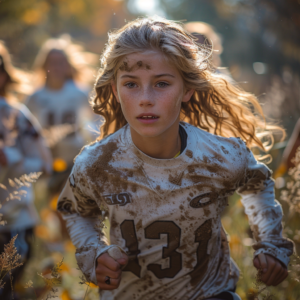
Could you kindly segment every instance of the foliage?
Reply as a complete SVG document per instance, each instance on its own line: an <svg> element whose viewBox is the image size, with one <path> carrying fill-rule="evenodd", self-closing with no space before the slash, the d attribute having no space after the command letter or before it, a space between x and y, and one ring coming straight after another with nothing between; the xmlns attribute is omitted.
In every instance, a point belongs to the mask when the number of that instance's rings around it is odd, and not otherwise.
<svg viewBox="0 0 300 300"><path fill-rule="evenodd" d="M55 295L58 291L57 287L56 289L55 287L61 284L61 277L59 272L61 271L61 267L63 263L63 258L61 261L54 265L54 266L51 271L49 276L46 276L40 273L37 274L43 279L43 280L46 286L46 289L49 289L51 292L47 294L46 299L46 300L49 299L57 297Z"/></svg>
<svg viewBox="0 0 300 300"><path fill-rule="evenodd" d="M107 37L107 32L112 28L119 27L124 24L124 19L128 18L129 16L122 1L110 0L103 0L99 1L91 0L24 0L20 1L14 0L2 0L0 3L0 36L5 41L20 65L29 67L32 63L39 47L47 38L59 35L66 32L84 43L90 51L100 53Z"/></svg>
<svg viewBox="0 0 300 300"><path fill-rule="evenodd" d="M287 183L287 190L282 191L281 198L282 200L287 202L289 204L290 210L291 213L295 212L300 213L300 147L299 147L296 152L296 156L292 159L292 163L296 166L293 168L289 169L288 173L291 177L292 179L291 181Z"/></svg>
<svg viewBox="0 0 300 300"><path fill-rule="evenodd" d="M14 269L22 265L23 264L21 261L21 257L17 252L17 250L15 246L15 241L17 237L17 235L15 235L8 244L4 245L4 250L5 251L0 254L0 289L4 287L4 285L3 281L7 274L9 274L10 278L11 285L12 287L12 280L13 280L11 272Z"/></svg>
<svg viewBox="0 0 300 300"><path fill-rule="evenodd" d="M0 199L0 210L2 206L4 201L9 202L7 201L17 200L21 201L21 197L27 194L27 191L23 190L22 191L22 187L30 187L31 183L36 182L37 179L41 176L42 172L34 172L27 175L27 174L22 175L20 178L8 179L9 184L10 188L6 187L4 184L0 183L0 188L6 191L8 196L4 199ZM6 224L6 220L2 220L3 214L0 213L0 227L2 224L2 226Z"/></svg>

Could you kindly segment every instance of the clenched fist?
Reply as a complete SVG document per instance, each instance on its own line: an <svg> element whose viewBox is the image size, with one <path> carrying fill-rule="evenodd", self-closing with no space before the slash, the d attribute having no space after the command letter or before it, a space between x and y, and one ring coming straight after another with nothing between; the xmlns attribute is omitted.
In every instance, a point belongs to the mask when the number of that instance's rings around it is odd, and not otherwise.
<svg viewBox="0 0 300 300"><path fill-rule="evenodd" d="M107 253L100 255L97 259L96 275L98 286L103 290L112 290L118 288L121 280L122 271L122 267L128 263L128 257L124 252L119 251L120 255L114 258Z"/></svg>
<svg viewBox="0 0 300 300"><path fill-rule="evenodd" d="M281 283L288 276L288 272L286 266L281 262L272 256L271 255L260 253L262 254L259 254L254 258L253 263L256 268L261 271L260 279L262 282L268 286L273 285L271 286L275 286Z"/></svg>

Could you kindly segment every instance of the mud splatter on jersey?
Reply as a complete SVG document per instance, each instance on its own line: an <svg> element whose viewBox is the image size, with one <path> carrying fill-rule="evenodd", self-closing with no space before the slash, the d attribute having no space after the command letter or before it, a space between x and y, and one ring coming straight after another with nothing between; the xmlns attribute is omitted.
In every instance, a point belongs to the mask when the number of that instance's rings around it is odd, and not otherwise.
<svg viewBox="0 0 300 300"><path fill-rule="evenodd" d="M132 142L129 125L100 141L85 147L77 157L70 178L59 199L58 208L63 214L73 242L77 249L76 256L79 266L87 277L96 284L95 267L96 258L110 247L116 245L125 251L129 257L129 263L123 271L121 283L118 289L111 291L101 291L101 299L139 299L146 300L163 299L182 300L205 299L234 288L240 275L238 269L230 257L227 239L220 220L221 214L227 203L227 198L236 191L242 195L244 204L256 242L254 246L255 254L266 253L273 255L285 264L289 262L288 256L292 254L293 244L281 236L282 228L281 224L282 212L280 205L274 198L273 183L270 170L263 164L257 162L242 140L235 138L225 138L211 134L185 123L181 123L187 134L187 146L181 155L172 159L154 159L139 151ZM102 234L94 228L98 215L107 215L110 222L110 246Z"/></svg>

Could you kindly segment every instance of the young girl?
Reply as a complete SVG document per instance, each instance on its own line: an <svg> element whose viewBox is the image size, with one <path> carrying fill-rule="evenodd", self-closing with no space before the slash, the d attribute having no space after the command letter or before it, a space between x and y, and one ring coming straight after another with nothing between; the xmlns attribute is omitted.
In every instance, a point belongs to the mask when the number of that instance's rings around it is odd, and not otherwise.
<svg viewBox="0 0 300 300"><path fill-rule="evenodd" d="M222 211L226 207L228 197L236 191L242 195L242 199L255 239L254 266L262 271L262 281L269 285L277 285L286 278L289 258L293 250L293 244L282 237L282 211L279 203L275 200L271 172L264 164L257 162L247 146L263 146L258 136L257 129L264 133L268 128L253 111L261 109L253 96L233 86L210 70L208 51L194 42L194 38L177 23L159 18L144 18L132 22L110 35L108 44L102 56L102 66L95 86L96 94L93 100L93 110L104 117L105 122L101 129L103 138L85 147L76 158L72 172L58 202L58 210L64 214L72 241L77 248L76 255L79 266L87 278L100 287L101 300L116 299L173 299L241 299L234 291L239 277L239 270L230 258L228 243L220 219ZM110 223L109 244L97 224L97 219L108 216ZM112 250L119 249L122 254L117 259Z"/></svg>
<svg viewBox="0 0 300 300"><path fill-rule="evenodd" d="M17 85L17 80L15 74L15 69L11 63L10 56L4 44L0 40L0 183L13 191L8 179L14 179L26 174L33 172L38 172L51 173L51 155L41 134L39 125L36 120L24 105L10 102L9 90ZM22 256L23 266L12 271L11 277L7 275L4 279L4 286L2 290L0 287L0 298L8 300L12 298L19 299L11 290L11 278L13 278L13 284L15 284L15 280L21 277L27 261L31 255L31 246L30 239L33 234L33 229L39 220L37 212L34 205L34 197L32 187L28 187L24 185L21 189L27 193L19 200L4 201L8 196L7 190L0 188L0 213L4 220L7 222L5 226L0 225L0 253L4 252L4 245L8 243L14 236L18 235L15 243L18 253Z"/></svg>
<svg viewBox="0 0 300 300"><path fill-rule="evenodd" d="M70 133L51 147L52 153L54 160L54 173L50 183L51 194L60 191L69 175L73 164L73 160L83 145L92 140L91 133L87 128L92 122L92 113L89 106L87 94L77 87L75 80L81 75L82 71L78 65L78 61L84 60L83 50L77 45L71 42L70 38L63 36L57 39L48 39L41 48L36 58L34 65L36 74L43 78L43 87L39 89L27 99L27 106L40 123L44 129L50 130L56 127L67 125L71 128ZM77 59L77 66L74 61L74 55Z"/></svg>

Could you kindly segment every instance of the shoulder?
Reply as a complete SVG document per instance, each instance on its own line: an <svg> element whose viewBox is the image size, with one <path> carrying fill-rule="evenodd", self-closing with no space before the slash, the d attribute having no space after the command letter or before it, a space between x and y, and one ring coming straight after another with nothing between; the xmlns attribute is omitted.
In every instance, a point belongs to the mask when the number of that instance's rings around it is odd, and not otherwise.
<svg viewBox="0 0 300 300"><path fill-rule="evenodd" d="M13 110L17 112L18 112L19 116L27 120L32 120L34 118L32 114L28 108L24 104L18 103L13 103L10 105L12 109Z"/></svg>
<svg viewBox="0 0 300 300"><path fill-rule="evenodd" d="M113 170L110 170L110 163L112 160L116 160L118 156L124 153L124 136L126 129L126 125L123 128L101 140L92 143L83 147L80 152L76 157L74 161L73 173L79 173L83 174L88 177L95 177L97 172Z"/></svg>
<svg viewBox="0 0 300 300"><path fill-rule="evenodd" d="M24 104L18 103L14 103L12 104L11 105L12 109L16 112L18 125L20 131L26 133L30 133L35 136L38 136L38 133L42 131L40 125L37 120L30 111Z"/></svg>
<svg viewBox="0 0 300 300"><path fill-rule="evenodd" d="M38 89L29 97L31 98L35 98L40 96L46 93L47 93L47 91L45 87L43 87Z"/></svg>
<svg viewBox="0 0 300 300"><path fill-rule="evenodd" d="M86 100L88 98L88 94L86 92L76 85L76 83L72 81L69 81L65 83L64 89L67 93L71 93L77 97L77 98L81 98Z"/></svg>
<svg viewBox="0 0 300 300"><path fill-rule="evenodd" d="M12 102L14 103L7 103L7 109L11 112L9 113L15 114L17 118L29 119L27 118L29 118L31 114L27 107L26 106L22 104L17 102Z"/></svg>
<svg viewBox="0 0 300 300"><path fill-rule="evenodd" d="M26 103L27 105L33 103L31 102L35 102L38 101L40 97L44 95L46 92L45 88L43 88L45 87L41 88L37 90L31 95L27 98Z"/></svg>
<svg viewBox="0 0 300 300"><path fill-rule="evenodd" d="M184 123L184 127L186 130L188 135L192 136L193 139L197 141L194 145L197 154L203 157L206 153L210 156L215 156L220 158L218 159L222 161L235 162L246 163L249 152L250 151L247 147L244 141L237 137L225 137L216 135L203 130L199 128L186 123Z"/></svg>

